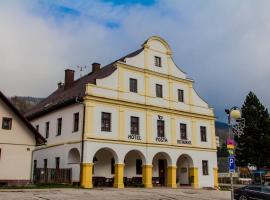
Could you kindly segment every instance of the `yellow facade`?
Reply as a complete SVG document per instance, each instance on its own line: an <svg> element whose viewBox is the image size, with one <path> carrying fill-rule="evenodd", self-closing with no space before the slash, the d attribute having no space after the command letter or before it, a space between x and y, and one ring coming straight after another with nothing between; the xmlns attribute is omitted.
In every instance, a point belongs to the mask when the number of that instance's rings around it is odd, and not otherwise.
<svg viewBox="0 0 270 200"><path fill-rule="evenodd" d="M81 187L86 188L88 189L93 187L92 181L92 177L93 163L82 163L81 166Z"/></svg>
<svg viewBox="0 0 270 200"><path fill-rule="evenodd" d="M214 184L215 188L218 188L218 169L216 168L213 169L214 179Z"/></svg>
<svg viewBox="0 0 270 200"><path fill-rule="evenodd" d="M124 188L123 177L124 179L124 164L115 164L115 170L114 183L114 187L117 188Z"/></svg>
<svg viewBox="0 0 270 200"><path fill-rule="evenodd" d="M153 166L151 165L143 165L143 183L145 188L151 188L153 187L152 182L152 170Z"/></svg>
<svg viewBox="0 0 270 200"><path fill-rule="evenodd" d="M177 188L176 181L176 166L169 166L167 170L168 175L166 176L168 176L167 179L167 186L173 188Z"/></svg>
<svg viewBox="0 0 270 200"><path fill-rule="evenodd" d="M194 168L189 168L189 176L193 181L192 185L194 188L198 188L198 180L199 182L198 177L198 168L192 167Z"/></svg>
<svg viewBox="0 0 270 200"><path fill-rule="evenodd" d="M172 68L171 57L172 53L167 44L157 38L167 49L165 59L168 69L166 73L151 70L149 66L150 61L148 57L151 51L158 53L162 53L161 51L153 49L145 43L143 52L144 58L143 66L132 66L125 62L117 62L114 64L116 68L115 75L115 79L109 79L106 84L106 77L100 81L105 85L99 84L98 79L96 84L86 84L86 95L84 99L85 109L85 141L100 142L111 144L121 144L148 147L146 148L154 147L189 150L196 150L204 152L216 152L214 120L215 120L212 108L195 105L199 98L195 93L193 87L193 81L189 79L175 76L174 72ZM99 134L95 133L97 122L95 116L95 107L103 108L111 108L116 110L117 119L116 136L110 138L109 134ZM131 125L126 117L127 113L141 113L144 118L144 130L142 131L145 135L143 140L130 140L127 136L127 127ZM156 133L154 130L156 128L153 120L155 116L166 116L169 120L169 131L165 134L170 134L168 142L158 142L155 137ZM126 74L131 74L142 78L143 89L136 93L138 100L131 98L127 98L130 92L125 77ZM179 119L190 122L190 137L191 143L184 143L178 142L179 134ZM123 188L124 164L115 163L114 187L119 188ZM153 188L152 184L153 166L148 163L143 166L143 183L146 188ZM199 138L199 128L200 124L209 124L208 137L209 145L201 145ZM167 184L169 187L176 188L176 167L168 166L167 175ZM155 88L153 88L153 80L167 82L164 85L165 95L161 99L155 96ZM182 105L184 109L180 109L176 104L180 104L178 98L176 91L179 85L184 88L187 94L185 102ZM199 181L198 166L189 169L189 176L193 181L192 185L196 188L199 186ZM92 183L88 180L82 179L82 185L87 188L92 187ZM155 99L161 100L166 106L151 103ZM92 176L84 166L83 169L83 174L87 174ZM114 88L114 82L118 84Z"/></svg>

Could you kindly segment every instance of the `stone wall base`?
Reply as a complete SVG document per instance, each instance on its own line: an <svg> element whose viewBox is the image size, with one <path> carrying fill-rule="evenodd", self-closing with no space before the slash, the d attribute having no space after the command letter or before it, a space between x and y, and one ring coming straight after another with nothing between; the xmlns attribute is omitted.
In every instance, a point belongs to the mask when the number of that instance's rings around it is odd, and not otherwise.
<svg viewBox="0 0 270 200"><path fill-rule="evenodd" d="M0 187L3 186L22 186L29 185L31 183L30 180L0 180Z"/></svg>

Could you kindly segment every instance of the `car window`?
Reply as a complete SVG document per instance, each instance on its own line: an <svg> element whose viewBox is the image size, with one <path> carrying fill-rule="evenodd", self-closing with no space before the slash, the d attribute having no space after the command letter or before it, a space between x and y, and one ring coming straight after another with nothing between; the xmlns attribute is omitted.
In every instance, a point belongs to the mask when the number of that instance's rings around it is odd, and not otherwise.
<svg viewBox="0 0 270 200"><path fill-rule="evenodd" d="M268 186L262 188L262 192L267 193L269 193L270 195L270 187L266 187Z"/></svg>
<svg viewBox="0 0 270 200"><path fill-rule="evenodd" d="M261 187L257 186L248 186L246 189L254 191L261 191Z"/></svg>

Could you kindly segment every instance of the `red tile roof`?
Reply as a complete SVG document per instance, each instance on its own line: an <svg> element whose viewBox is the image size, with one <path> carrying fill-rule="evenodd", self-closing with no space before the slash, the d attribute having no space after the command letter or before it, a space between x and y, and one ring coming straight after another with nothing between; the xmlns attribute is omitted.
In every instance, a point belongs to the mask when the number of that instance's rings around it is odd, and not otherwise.
<svg viewBox="0 0 270 200"><path fill-rule="evenodd" d="M71 104L76 103L77 100L82 100L85 95L86 88L86 84L90 83L95 84L96 84L96 79L101 79L106 77L113 73L116 69L117 68L113 65L118 61L125 62L125 58L127 58L132 57L137 55L144 50L141 48L123 57L104 67L103 67L99 70L88 74L75 81L74 82L71 87L70 86L67 90L63 85L55 91L45 99L28 112L27 112L25 116L30 120L36 118L52 111Z"/></svg>

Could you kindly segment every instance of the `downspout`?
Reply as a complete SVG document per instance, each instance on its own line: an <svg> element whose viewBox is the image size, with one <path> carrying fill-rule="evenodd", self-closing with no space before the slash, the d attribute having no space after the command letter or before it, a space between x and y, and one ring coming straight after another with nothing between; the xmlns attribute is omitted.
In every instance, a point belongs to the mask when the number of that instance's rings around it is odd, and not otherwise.
<svg viewBox="0 0 270 200"><path fill-rule="evenodd" d="M85 104L82 102L78 101L78 97L76 97L76 103L83 104L83 126L82 130L81 145L81 154L80 169L80 182L81 184L82 174L82 168L84 153L84 144L85 128Z"/></svg>

